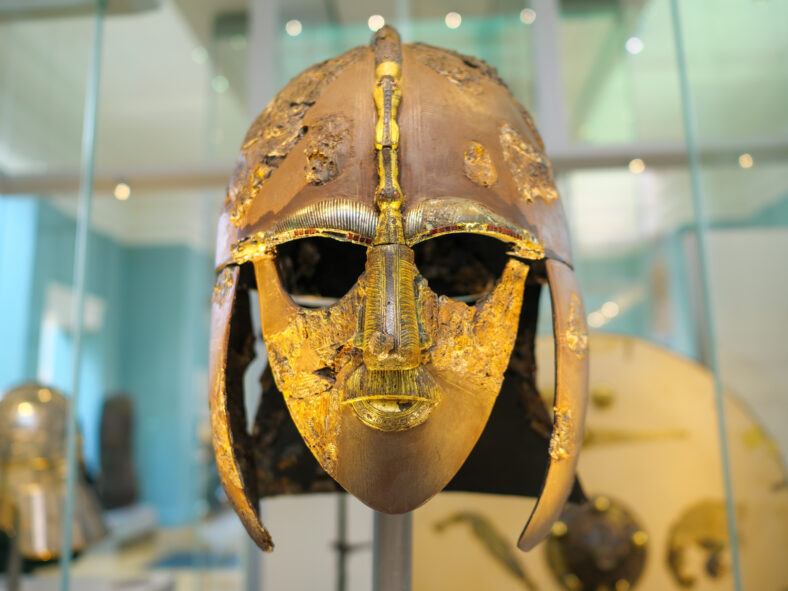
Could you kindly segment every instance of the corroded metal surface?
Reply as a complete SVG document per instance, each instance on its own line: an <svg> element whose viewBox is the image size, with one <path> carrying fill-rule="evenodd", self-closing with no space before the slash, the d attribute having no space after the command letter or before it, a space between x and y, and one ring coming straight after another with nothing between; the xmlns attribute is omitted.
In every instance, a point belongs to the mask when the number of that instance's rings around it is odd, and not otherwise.
<svg viewBox="0 0 788 591"><path fill-rule="evenodd" d="M357 61L366 52L366 48L356 48L336 57L315 65L303 72L289 83L266 108L254 122L245 137L242 152L236 164L228 191L225 206L231 222L237 226L241 225L250 205L273 172L307 131L302 122L308 110L312 107L324 88L329 83L349 65Z"/></svg>
<svg viewBox="0 0 788 591"><path fill-rule="evenodd" d="M519 192L522 198L531 202L538 197L548 201L554 200L558 197L552 177L552 168L549 161L545 155L525 141L518 131L508 124L503 124L500 130L500 141L506 163L514 179Z"/></svg>
<svg viewBox="0 0 788 591"><path fill-rule="evenodd" d="M381 463L374 458L380 453L389 457L388 462L404 460L392 446L387 449L374 433L414 428L410 421L420 409L386 409L384 400L378 400L380 415L368 419L392 423L392 428L376 422L374 432L357 426L366 418L342 413L343 408L357 403L359 393L352 385L355 375L366 368L362 351L357 345L363 342L361 315L368 292L368 277L363 275L354 288L334 306L313 310L296 307L281 287L273 260L265 259L255 263L261 302L261 315L271 369L297 427L322 467L348 489L356 491L365 474ZM435 392L422 390L419 395L427 397L424 404L436 406L427 423L434 437L459 439L461 430L450 422L475 406L474 418L465 416L461 431L468 431L461 444L443 450L447 457L455 457L451 464L435 465L433 459L417 452L407 459L413 469L424 474L425 483L411 482L410 496L402 491L376 490L374 483L366 483L369 497L361 499L385 509L396 494L413 508L440 490L459 467L483 428L501 385L515 339L528 266L518 260L511 260L493 291L473 306L433 293L424 279L417 283L418 334L420 374L429 376L437 384ZM350 450L339 443L348 430L353 431L356 442ZM399 404L412 403L402 391L392 390ZM377 399L371 391L363 393L366 403ZM350 453L343 464L342 449ZM356 457L363 450L364 459Z"/></svg>
<svg viewBox="0 0 788 591"><path fill-rule="evenodd" d="M288 85L250 130L228 196L217 243L217 270L221 272L214 301L212 416L225 489L253 537L266 549L271 543L255 512L258 493L311 489L308 477L271 479L271 470L282 472L299 463L298 456L281 453L275 467L268 455L251 453L239 387L247 349L233 336L234 307L248 305L232 294L240 279L239 266L251 263L259 296L261 322L272 376L295 426L322 469L365 503L380 511L394 513L412 510L450 483L479 439L504 381L518 331L526 281L533 264L550 284L556 316L555 334L560 351L556 418L551 426L547 410L532 411L550 464L544 493L521 544L524 548L546 532L572 488L584 414L585 386L584 314L571 267L568 233L543 147L531 121L491 67L474 58L421 45L401 46L396 31L386 26L374 35L371 49L360 48L308 71ZM468 274L477 291L439 296L416 259L436 249L422 247L429 244L497 245L481 259L497 269ZM332 294L297 290L297 302L323 308L301 308L284 288L298 283L279 276L296 267L347 276L356 283ZM348 274L344 265L357 255L327 263L317 237L365 247L366 267ZM258 415L257 425L283 426L282 420ZM264 400L262 407L281 417L281 409ZM258 429L253 441L275 445ZM552 431L552 454L546 449Z"/></svg>
<svg viewBox="0 0 788 591"><path fill-rule="evenodd" d="M491 157L483 145L475 141L471 141L467 146L464 153L464 167L465 175L473 182L481 186L487 187L492 185L497 181L498 175Z"/></svg>
<svg viewBox="0 0 788 591"><path fill-rule="evenodd" d="M552 573L565 590L574 591L581 589L627 591L635 588L645 569L648 536L638 518L618 501L600 495L581 506L568 505L561 517L553 526L545 545L547 561Z"/></svg>
<svg viewBox="0 0 788 591"><path fill-rule="evenodd" d="M579 359L583 359L588 353L588 334L583 309L582 302L577 294L572 294L565 336L567 346Z"/></svg>
<svg viewBox="0 0 788 591"><path fill-rule="evenodd" d="M555 407L554 412L554 427L550 441L549 454L553 460L558 461L568 458L572 455L573 449L572 433L574 428L572 414L572 409Z"/></svg>
<svg viewBox="0 0 788 591"><path fill-rule="evenodd" d="M346 138L349 131L349 123L344 117L336 115L326 117L313 126L304 151L307 161L305 168L306 179L310 184L321 185L331 181L338 176L347 156L347 145Z"/></svg>
<svg viewBox="0 0 788 591"><path fill-rule="evenodd" d="M259 498L254 482L255 475L251 472L246 452L242 445L245 441L245 415L243 411L243 400L232 394L237 394L238 381L243 379L243 370L252 356L248 351L248 342L231 343L231 331L240 269L236 267L226 271L232 276L231 285L222 298L215 298L212 304L211 319L211 351L209 400L213 447L220 479L230 502L250 536L262 550L271 551L274 546L270 535L261 522L258 508ZM243 358L240 363L230 357L239 357ZM234 372L232 376L227 375L227 371Z"/></svg>
<svg viewBox="0 0 788 591"><path fill-rule="evenodd" d="M551 445L551 456L543 490L517 544L523 550L530 550L544 538L559 515L571 490L583 437L588 391L588 355L577 355L574 340L566 338L570 320L574 318L577 331L586 333L585 315L577 281L572 270L563 264L553 260L546 260L546 266L553 310L553 330L556 343L556 387L554 405L555 409Z"/></svg>

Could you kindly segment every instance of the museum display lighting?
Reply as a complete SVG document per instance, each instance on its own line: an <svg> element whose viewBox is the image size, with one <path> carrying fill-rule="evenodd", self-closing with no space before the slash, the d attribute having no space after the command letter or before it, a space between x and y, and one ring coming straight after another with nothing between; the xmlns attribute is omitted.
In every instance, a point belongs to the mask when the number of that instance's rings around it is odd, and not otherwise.
<svg viewBox="0 0 788 591"><path fill-rule="evenodd" d="M452 29L456 29L461 25L462 19L461 15L456 12L448 12L445 17L445 23L448 28Z"/></svg>
<svg viewBox="0 0 788 591"><path fill-rule="evenodd" d="M634 174L641 174L645 170L646 166L643 160L639 158L635 158L629 162L628 166L630 171Z"/></svg>
<svg viewBox="0 0 788 591"><path fill-rule="evenodd" d="M628 53L632 55L637 55L643 50L644 46L643 42L640 38L632 36L625 42L625 47Z"/></svg>
<svg viewBox="0 0 788 591"><path fill-rule="evenodd" d="M114 188L113 193L114 197L118 200L123 201L127 200L130 197L131 189L129 184L125 182L118 182Z"/></svg>
<svg viewBox="0 0 788 591"><path fill-rule="evenodd" d="M302 31L302 25L300 21L296 19L292 19L286 23L285 28L287 34L292 37L298 36Z"/></svg>
<svg viewBox="0 0 788 591"><path fill-rule="evenodd" d="M371 31L377 31L385 25L385 21L384 17L378 14L370 16L368 20L368 26Z"/></svg>
<svg viewBox="0 0 788 591"><path fill-rule="evenodd" d="M604 317L611 319L617 316L620 312L620 308L618 304L612 301L608 301L603 304L601 308L601 312Z"/></svg>
<svg viewBox="0 0 788 591"><path fill-rule="evenodd" d="M229 81L225 76L221 75L215 75L211 81L211 86L216 93L222 94L228 90L229 86Z"/></svg>
<svg viewBox="0 0 788 591"><path fill-rule="evenodd" d="M199 46L192 49L191 53L191 57L194 62L198 64L203 64L207 61L208 53L206 49L201 46Z"/></svg>
<svg viewBox="0 0 788 591"><path fill-rule="evenodd" d="M526 8L521 11L519 17L522 23L527 24L533 24L536 18L536 12L532 9Z"/></svg>
<svg viewBox="0 0 788 591"><path fill-rule="evenodd" d="M587 318L587 322L590 327L597 328L601 327L605 323L605 319L601 312L597 311L589 313Z"/></svg>

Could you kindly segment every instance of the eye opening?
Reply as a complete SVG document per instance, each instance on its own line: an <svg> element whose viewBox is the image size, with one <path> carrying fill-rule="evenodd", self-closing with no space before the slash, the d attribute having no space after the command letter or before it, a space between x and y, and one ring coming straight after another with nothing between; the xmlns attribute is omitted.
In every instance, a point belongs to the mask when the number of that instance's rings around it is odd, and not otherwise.
<svg viewBox="0 0 788 591"><path fill-rule="evenodd" d="M310 237L291 241L277 246L276 265L281 283L293 300L300 306L313 308L330 306L347 293L355 284L359 277L364 271L366 260L366 248L356 244L322 237Z"/></svg>
<svg viewBox="0 0 788 591"><path fill-rule="evenodd" d="M467 303L473 303L491 291L502 274L508 260L510 245L498 239L485 235L469 233L455 233L435 237L414 245L415 263L422 277L426 279L432 291Z"/></svg>

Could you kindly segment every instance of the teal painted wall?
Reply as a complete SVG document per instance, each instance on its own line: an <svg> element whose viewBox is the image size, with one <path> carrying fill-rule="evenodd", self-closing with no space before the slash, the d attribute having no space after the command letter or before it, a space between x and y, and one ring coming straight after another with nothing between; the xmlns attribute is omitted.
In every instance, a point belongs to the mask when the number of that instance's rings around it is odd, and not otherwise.
<svg viewBox="0 0 788 591"><path fill-rule="evenodd" d="M28 358L31 347L31 337L33 313L31 304L34 272L35 240L38 209L36 201L25 197L2 197L0 201L0 392L28 377Z"/></svg>
<svg viewBox="0 0 788 591"><path fill-rule="evenodd" d="M99 419L105 395L121 391L129 392L135 399L135 450L142 500L154 504L163 525L176 525L193 519L202 505L201 488L203 466L196 434L199 421L207 414L207 368L210 295L213 283L212 257L185 246L129 247L91 230L89 234L86 292L105 306L100 329L84 333L80 393L77 413L84 440L83 448L88 471L95 472L99 465ZM71 288L76 222L44 200L30 197L0 197L0 374L0 392L40 374L40 351L48 288L54 283ZM73 340L69 330L60 328L48 344L55 351L48 384L68 394L72 383L71 360Z"/></svg>

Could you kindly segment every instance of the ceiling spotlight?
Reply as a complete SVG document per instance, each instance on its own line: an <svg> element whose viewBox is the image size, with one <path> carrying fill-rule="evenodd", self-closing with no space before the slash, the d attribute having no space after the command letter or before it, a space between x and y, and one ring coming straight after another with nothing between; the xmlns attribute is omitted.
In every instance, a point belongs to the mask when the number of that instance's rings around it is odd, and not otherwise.
<svg viewBox="0 0 788 591"><path fill-rule="evenodd" d="M294 37L299 35L302 31L302 24L298 19L293 19L286 22L285 27L286 33L290 36Z"/></svg>
<svg viewBox="0 0 788 591"><path fill-rule="evenodd" d="M221 75L215 75L211 81L211 86L216 93L221 94L227 91L229 87L229 81L225 76Z"/></svg>
<svg viewBox="0 0 788 591"><path fill-rule="evenodd" d="M452 29L456 29L461 25L462 19L461 15L456 12L448 12L445 17L445 23L448 28Z"/></svg>
<svg viewBox="0 0 788 591"><path fill-rule="evenodd" d="M625 42L625 47L628 53L635 55L639 54L643 49L644 45L641 39L637 37L631 37Z"/></svg>
<svg viewBox="0 0 788 591"><path fill-rule="evenodd" d="M646 166L643 160L639 158L637 158L630 161L628 166L630 171L634 174L641 174L645 170Z"/></svg>
<svg viewBox="0 0 788 591"><path fill-rule="evenodd" d="M521 10L519 17L522 23L527 24L531 24L535 21L536 17L536 13L533 9L529 8L524 8L526 9Z"/></svg>
<svg viewBox="0 0 788 591"><path fill-rule="evenodd" d="M620 311L620 307L617 303L612 301L608 301L603 304L601 308L601 312L604 317L610 319L614 318L618 315Z"/></svg>
<svg viewBox="0 0 788 591"><path fill-rule="evenodd" d="M114 197L118 200L123 201L127 200L130 196L131 189L129 184L123 181L121 181L116 184L113 191Z"/></svg>
<svg viewBox="0 0 788 591"><path fill-rule="evenodd" d="M598 328L605 324L605 319L603 315L598 311L594 311L589 314L587 318L588 325L593 328Z"/></svg>
<svg viewBox="0 0 788 591"><path fill-rule="evenodd" d="M368 25L369 29L373 31L377 31L385 25L385 21L384 17L378 14L370 16L368 20Z"/></svg>
<svg viewBox="0 0 788 591"><path fill-rule="evenodd" d="M208 53L206 49L202 46L198 46L191 50L191 57L194 62L198 64L203 64L207 61Z"/></svg>
<svg viewBox="0 0 788 591"><path fill-rule="evenodd" d="M752 167L754 163L753 157L748 153L742 153L738 159L739 165L743 168L747 169Z"/></svg>

